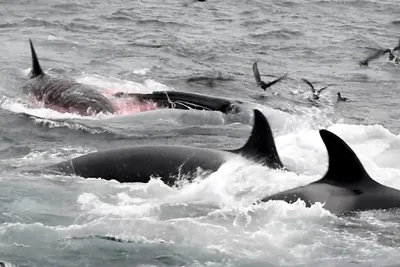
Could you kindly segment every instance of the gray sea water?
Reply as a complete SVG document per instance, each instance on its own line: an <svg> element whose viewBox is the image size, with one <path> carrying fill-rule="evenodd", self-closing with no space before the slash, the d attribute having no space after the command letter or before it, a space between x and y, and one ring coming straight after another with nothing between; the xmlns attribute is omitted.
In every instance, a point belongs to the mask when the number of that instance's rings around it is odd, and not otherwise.
<svg viewBox="0 0 400 267"><path fill-rule="evenodd" d="M0 0L0 90L0 260L8 266L334 266L396 266L400 259L400 212L363 212L351 217L336 217L317 204L307 209L301 201L291 205L277 201L253 206L254 200L269 194L317 180L327 171L327 153L317 131L324 127L341 136L355 151L372 177L383 184L400 189L400 165L397 156L400 151L400 73L398 67L384 58L371 62L369 68L361 68L357 62L366 56L370 48L394 48L400 36L400 4L396 1L307 1L303 0L281 1L244 0L195 2L187 1L126 1L116 0L46 1ZM75 177L25 174L17 168L49 164L101 149L140 144L180 144L216 148L237 148L244 144L251 130L253 112L227 116L217 112L164 110L140 112L129 106L122 106L120 114L111 116L81 117L30 105L19 90L32 66L28 38L34 42L42 67L51 75L72 77L83 83L99 86L104 93L125 92L150 92L160 90L183 90L243 100L260 109L269 119L283 163L296 172L272 170L239 157L227 162L215 173L179 188L170 188L155 178L147 184L121 184L117 182ZM265 92L256 86L251 67L256 60L265 81L288 72L288 78ZM318 107L308 103L309 89L300 78L308 78L318 87L334 84L323 92ZM219 74L232 80L215 82L212 88L205 83L186 83L187 78L195 76L215 76ZM336 92L350 98L349 102L336 103Z"/></svg>

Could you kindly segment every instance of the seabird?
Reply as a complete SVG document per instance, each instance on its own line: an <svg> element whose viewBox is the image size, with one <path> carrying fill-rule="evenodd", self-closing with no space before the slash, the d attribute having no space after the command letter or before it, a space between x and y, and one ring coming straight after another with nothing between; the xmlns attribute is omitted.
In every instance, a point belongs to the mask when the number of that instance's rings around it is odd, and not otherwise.
<svg viewBox="0 0 400 267"><path fill-rule="evenodd" d="M338 92L337 94L338 98L337 96L337 101L347 101L347 98L346 97L342 97L340 92Z"/></svg>
<svg viewBox="0 0 400 267"><path fill-rule="evenodd" d="M253 70L254 76L258 86L260 86L264 91L268 88L272 86L274 84L280 81L286 77L287 75L287 73L276 79L268 83L266 83L263 81L261 79L257 64L257 62L254 62L253 66Z"/></svg>
<svg viewBox="0 0 400 267"><path fill-rule="evenodd" d="M309 85L311 89L313 95L313 99L319 99L319 97L320 93L328 87L332 85L328 85L317 90L314 87L311 83L312 82L310 82L304 78L302 78L302 82L303 81Z"/></svg>

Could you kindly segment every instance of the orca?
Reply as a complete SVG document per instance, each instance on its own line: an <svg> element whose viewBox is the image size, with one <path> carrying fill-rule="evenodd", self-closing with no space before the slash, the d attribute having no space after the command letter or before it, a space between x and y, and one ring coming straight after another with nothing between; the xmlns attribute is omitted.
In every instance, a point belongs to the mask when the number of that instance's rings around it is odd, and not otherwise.
<svg viewBox="0 0 400 267"><path fill-rule="evenodd" d="M116 180L122 183L126 182L133 183L135 182L146 183L150 180L151 176L160 177L163 182L169 186L173 186L180 175L188 176L192 175L200 168L204 171L217 171L221 165L231 158L237 155L241 155L262 163L271 168L284 168L277 152L273 136L268 122L264 115L258 110L254 110L254 124L251 135L244 146L238 149L230 150L221 150L188 146L162 145L145 145L119 148L96 152L85 155L47 167L46 169L52 173L80 176L86 178L102 178L108 180Z"/></svg>
<svg viewBox="0 0 400 267"><path fill-rule="evenodd" d="M290 203L294 203L299 199L305 201L307 208L318 202L324 204L324 208L333 213L343 214L360 211L380 209L388 209L400 207L400 191L396 189L382 185L371 178L364 168L354 151L338 136L327 130L320 130L320 135L327 149L329 160L328 170L322 179L312 183L265 197L260 201L265 202L272 200L282 200Z"/></svg>
<svg viewBox="0 0 400 267"><path fill-rule="evenodd" d="M123 98L130 97L135 98L139 101L144 102L148 101L156 103L158 107L165 108L182 109L187 110L191 109L202 110L215 111L219 111L226 114L231 113L237 113L242 111L243 109L241 106L244 102L237 100L231 100L223 98L188 92L178 91L155 91L149 94L135 93L129 93L119 92L113 95L118 98Z"/></svg>
<svg viewBox="0 0 400 267"><path fill-rule="evenodd" d="M68 112L74 112L83 115L90 115L97 114L101 112L106 113L115 113L114 108L109 99L108 99L97 90L90 86L79 83L73 80L52 77L44 72L41 67L31 39L29 38L32 58L32 68L28 82L22 88L24 92L33 95L36 99L36 100L44 103L46 107L57 109L62 109Z"/></svg>

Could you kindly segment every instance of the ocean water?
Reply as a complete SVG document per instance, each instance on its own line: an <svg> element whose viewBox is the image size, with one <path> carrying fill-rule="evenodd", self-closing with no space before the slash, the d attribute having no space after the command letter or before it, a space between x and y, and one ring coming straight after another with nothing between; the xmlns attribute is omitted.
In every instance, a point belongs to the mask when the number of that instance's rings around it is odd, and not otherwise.
<svg viewBox="0 0 400 267"><path fill-rule="evenodd" d="M0 0L0 160L0 260L7 266L339 266L396 266L400 259L400 211L367 211L348 217L339 217L323 209L322 203L307 209L302 201L290 205L279 201L253 205L255 199L320 179L327 170L327 152L317 130L324 128L336 133L352 147L371 176L380 183L400 189L400 165L397 156L400 152L400 73L398 67L383 58L372 62L369 68L361 68L357 62L367 55L370 48L394 48L400 36L400 7L396 1L310 1L302 0L280 1L243 0L195 2L189 1L132 1L110 0L52 1ZM101 149L140 144L179 144L224 149L238 148L246 142L252 127L252 111L254 107L262 111L270 122L281 159L293 172L272 170L238 156L222 165L218 171L177 188L171 188L154 178L147 184L126 184L98 179L22 173L18 168L50 164ZM32 65L28 38L33 41L43 69L54 76L74 78L83 83L97 86L105 94L120 92L149 92L163 90L182 90L242 100L249 103L249 110L243 114L229 115L204 111L155 110L119 103L119 114L85 117L51 110L32 103L20 90ZM256 86L251 67L256 60L265 81L288 72L288 78L265 92ZM322 93L318 106L309 105L309 88L300 79L308 78L318 87L334 84ZM215 76L219 74L232 80L215 82L212 88L204 83L186 83L187 78L195 76ZM349 102L336 103L336 92L350 98Z"/></svg>

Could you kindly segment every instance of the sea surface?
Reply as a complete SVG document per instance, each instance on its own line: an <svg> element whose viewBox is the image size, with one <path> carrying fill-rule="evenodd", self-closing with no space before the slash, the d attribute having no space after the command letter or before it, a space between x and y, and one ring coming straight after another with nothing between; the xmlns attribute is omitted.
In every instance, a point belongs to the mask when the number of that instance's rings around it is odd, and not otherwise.
<svg viewBox="0 0 400 267"><path fill-rule="evenodd" d="M400 4L396 1L237 0L180 1L64 0L0 0L0 260L8 266L205 266L398 266L400 258L400 211L368 211L345 217L333 215L318 204L306 209L304 202L289 204L279 201L253 205L254 201L267 195L318 180L326 172L328 163L327 152L317 130L324 128L336 133L352 147L371 176L380 183L400 189L400 69L384 57L370 63L367 69L357 65L373 48L395 48L400 36ZM245 143L251 131L253 108L261 110L270 122L281 159L293 172L273 170L240 157L228 161L216 172L172 189L154 178L147 184L123 184L113 181L76 177L23 173L20 168L42 166L103 149L144 144L180 144L221 149L239 148ZM59 77L71 77L82 83L96 86L107 96L119 91L146 93L163 90L189 91L245 101L250 109L240 114L225 115L218 112L167 110L146 111L120 102L118 114L87 117L54 111L35 104L20 91L31 68L29 37L33 41L42 67L47 73ZM251 66L256 61L265 82L288 72L288 78L265 91L256 85ZM321 95L318 106L309 103L310 89L300 78L311 80L317 88L332 84ZM226 77L213 83L187 81L191 76ZM348 102L336 102L337 91L349 98Z"/></svg>

